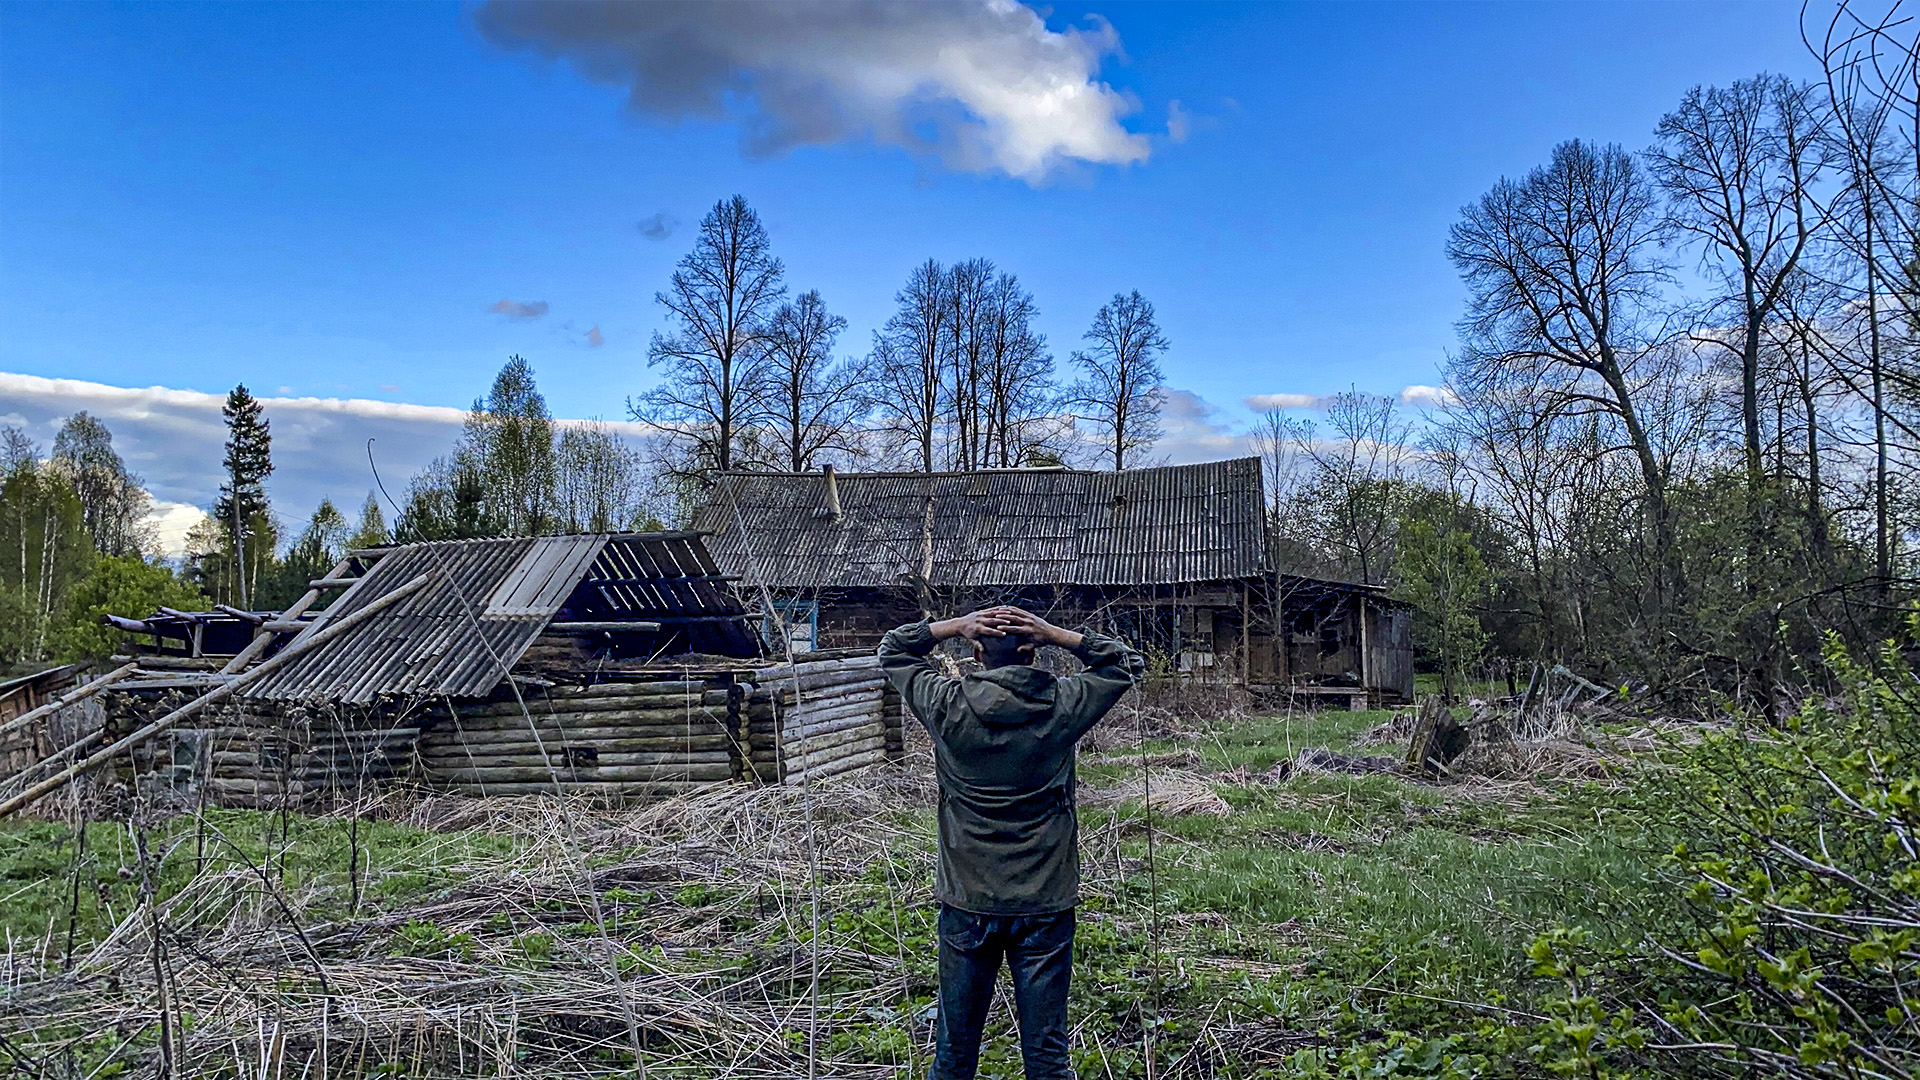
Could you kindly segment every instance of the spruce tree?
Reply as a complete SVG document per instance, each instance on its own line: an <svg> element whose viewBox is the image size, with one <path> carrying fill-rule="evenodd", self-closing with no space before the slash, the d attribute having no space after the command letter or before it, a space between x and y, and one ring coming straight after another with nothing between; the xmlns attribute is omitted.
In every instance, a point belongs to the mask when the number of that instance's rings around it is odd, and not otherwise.
<svg viewBox="0 0 1920 1080"><path fill-rule="evenodd" d="M269 425L262 407L242 383L231 391L222 410L229 432L223 463L229 477L215 506L214 517L221 523L233 545L236 596L242 607L250 605L249 579L258 580L260 567L271 557L271 542L261 551L263 523L269 520L264 482L273 470Z"/></svg>

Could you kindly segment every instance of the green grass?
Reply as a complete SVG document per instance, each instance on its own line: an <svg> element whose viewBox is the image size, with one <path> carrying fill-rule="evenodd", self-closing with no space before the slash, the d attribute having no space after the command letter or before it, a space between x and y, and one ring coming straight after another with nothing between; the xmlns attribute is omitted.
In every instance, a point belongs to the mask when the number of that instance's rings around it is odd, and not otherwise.
<svg viewBox="0 0 1920 1080"><path fill-rule="evenodd" d="M262 873L282 896L300 895L310 916L333 918L348 916L358 879L364 909L415 901L456 884L474 862L507 853L514 846L511 837L482 832L434 833L379 820L363 820L356 829L345 819L287 815L285 840L281 836L282 818L276 813L209 808L199 821L189 815L170 819L147 831L144 876L159 897L173 896L199 874L233 873L259 880ZM138 906L143 886L143 869L136 834L125 822L93 822L87 825L83 857L76 859L80 838L74 826L14 818L0 823L0 932L15 941L55 941L64 953L70 923L76 949L98 939Z"/></svg>

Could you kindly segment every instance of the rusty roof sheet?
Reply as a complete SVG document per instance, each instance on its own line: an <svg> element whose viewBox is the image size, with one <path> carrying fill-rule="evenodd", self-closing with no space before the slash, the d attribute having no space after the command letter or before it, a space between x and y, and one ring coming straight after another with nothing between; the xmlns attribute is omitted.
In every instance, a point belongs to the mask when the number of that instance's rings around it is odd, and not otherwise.
<svg viewBox="0 0 1920 1080"><path fill-rule="evenodd" d="M299 636L310 636L329 620L359 608L421 574L430 576L427 586L248 688L247 697L366 704L386 695L480 696L492 692L558 612L569 608L570 618L681 619L696 650L753 657L760 649L734 617L744 612L737 599L716 579L719 570L692 534L598 534L428 542L392 549Z"/></svg>
<svg viewBox="0 0 1920 1080"><path fill-rule="evenodd" d="M837 521L827 509L823 475L730 473L721 477L694 523L722 568L751 582L778 587L882 587L908 585L930 563L932 584L943 587L1060 584L1127 586L1224 580L1259 576L1267 563L1259 459L1245 458L1120 472L1013 470L960 473L854 473L835 477L843 514Z"/></svg>

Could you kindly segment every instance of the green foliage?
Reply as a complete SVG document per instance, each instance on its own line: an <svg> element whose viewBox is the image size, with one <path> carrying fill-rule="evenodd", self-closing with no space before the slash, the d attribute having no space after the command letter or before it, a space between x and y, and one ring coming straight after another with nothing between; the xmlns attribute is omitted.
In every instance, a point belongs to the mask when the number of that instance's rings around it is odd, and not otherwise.
<svg viewBox="0 0 1920 1080"><path fill-rule="evenodd" d="M84 523L82 503L69 478L60 470L28 460L13 468L0 482L0 664L15 665L43 660L48 653L50 639L75 583L87 574L95 555Z"/></svg>
<svg viewBox="0 0 1920 1080"><path fill-rule="evenodd" d="M72 483L81 501L84 523L97 551L109 555L132 555L151 551L152 540L144 520L151 505L150 497L113 447L111 432L104 423L84 411L71 415L62 425L53 444L52 464Z"/></svg>
<svg viewBox="0 0 1920 1080"><path fill-rule="evenodd" d="M1532 949L1538 972L1567 980L1567 993L1555 1002L1551 1047L1572 1075L1596 1075L1642 1056L1641 1041L1690 1049L1673 1051L1688 1074L1808 1077L1904 1075L1920 1061L1920 857L1920 682L1898 646L1889 643L1870 664L1854 657L1831 637L1825 658L1839 693L1811 699L1778 730L1726 729L1681 749L1673 767L1653 774L1635 795L1633 812L1672 847L1668 864L1679 905L1645 895L1626 916L1646 934L1645 944L1626 949L1590 949L1575 933L1540 939Z"/></svg>
<svg viewBox="0 0 1920 1080"><path fill-rule="evenodd" d="M392 542L392 537L388 530L381 505L376 494L370 491L362 509L360 520L351 536L347 537L346 546L349 550L381 546Z"/></svg>
<svg viewBox="0 0 1920 1080"><path fill-rule="evenodd" d="M185 610L204 609L209 600L193 583L178 576L171 568L132 556L109 556L96 559L88 573L70 591L58 628L52 634L51 647L54 658L65 661L99 658L111 654L124 638L120 632L103 624L101 617L107 614L141 616L164 606Z"/></svg>
<svg viewBox="0 0 1920 1080"><path fill-rule="evenodd" d="M256 600L261 608L282 611L308 591L310 581L326 575L348 547L348 526L345 518L329 499L323 498L307 526L263 582Z"/></svg>
<svg viewBox="0 0 1920 1080"><path fill-rule="evenodd" d="M474 934L465 931L450 933L434 923L418 919L406 921L395 933L392 948L396 955L429 958L456 957L462 959L471 959L479 941Z"/></svg>
<svg viewBox="0 0 1920 1080"><path fill-rule="evenodd" d="M1489 640L1477 613L1490 597L1492 578L1478 548L1464 529L1442 527L1427 518L1404 521L1398 531L1394 593L1415 606L1414 644L1417 653L1438 660L1445 697L1451 702L1456 684L1464 682L1483 655Z"/></svg>
<svg viewBox="0 0 1920 1080"><path fill-rule="evenodd" d="M399 542L628 529L649 519L646 496L649 486L643 457L604 424L573 425L557 433L527 361L515 355L500 371L487 398L475 402L460 440L451 452L414 477L392 538ZM382 516L370 497L355 547L385 542Z"/></svg>

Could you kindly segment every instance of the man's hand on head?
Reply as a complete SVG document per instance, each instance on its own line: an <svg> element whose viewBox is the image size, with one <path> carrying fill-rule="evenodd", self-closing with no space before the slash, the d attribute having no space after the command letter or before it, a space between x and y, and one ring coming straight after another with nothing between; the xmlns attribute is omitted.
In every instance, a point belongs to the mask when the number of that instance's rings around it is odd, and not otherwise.
<svg viewBox="0 0 1920 1080"><path fill-rule="evenodd" d="M999 627L999 621L989 616L994 609L984 609L951 619L936 621L929 624L929 628L935 640L945 640L957 637L976 642L984 637L1003 637L1009 632Z"/></svg>
<svg viewBox="0 0 1920 1080"><path fill-rule="evenodd" d="M1058 627L1039 616L1016 606L1001 605L975 613L1004 634L1022 634L1038 645L1050 644L1069 649L1076 648L1082 643L1083 637L1080 633Z"/></svg>

